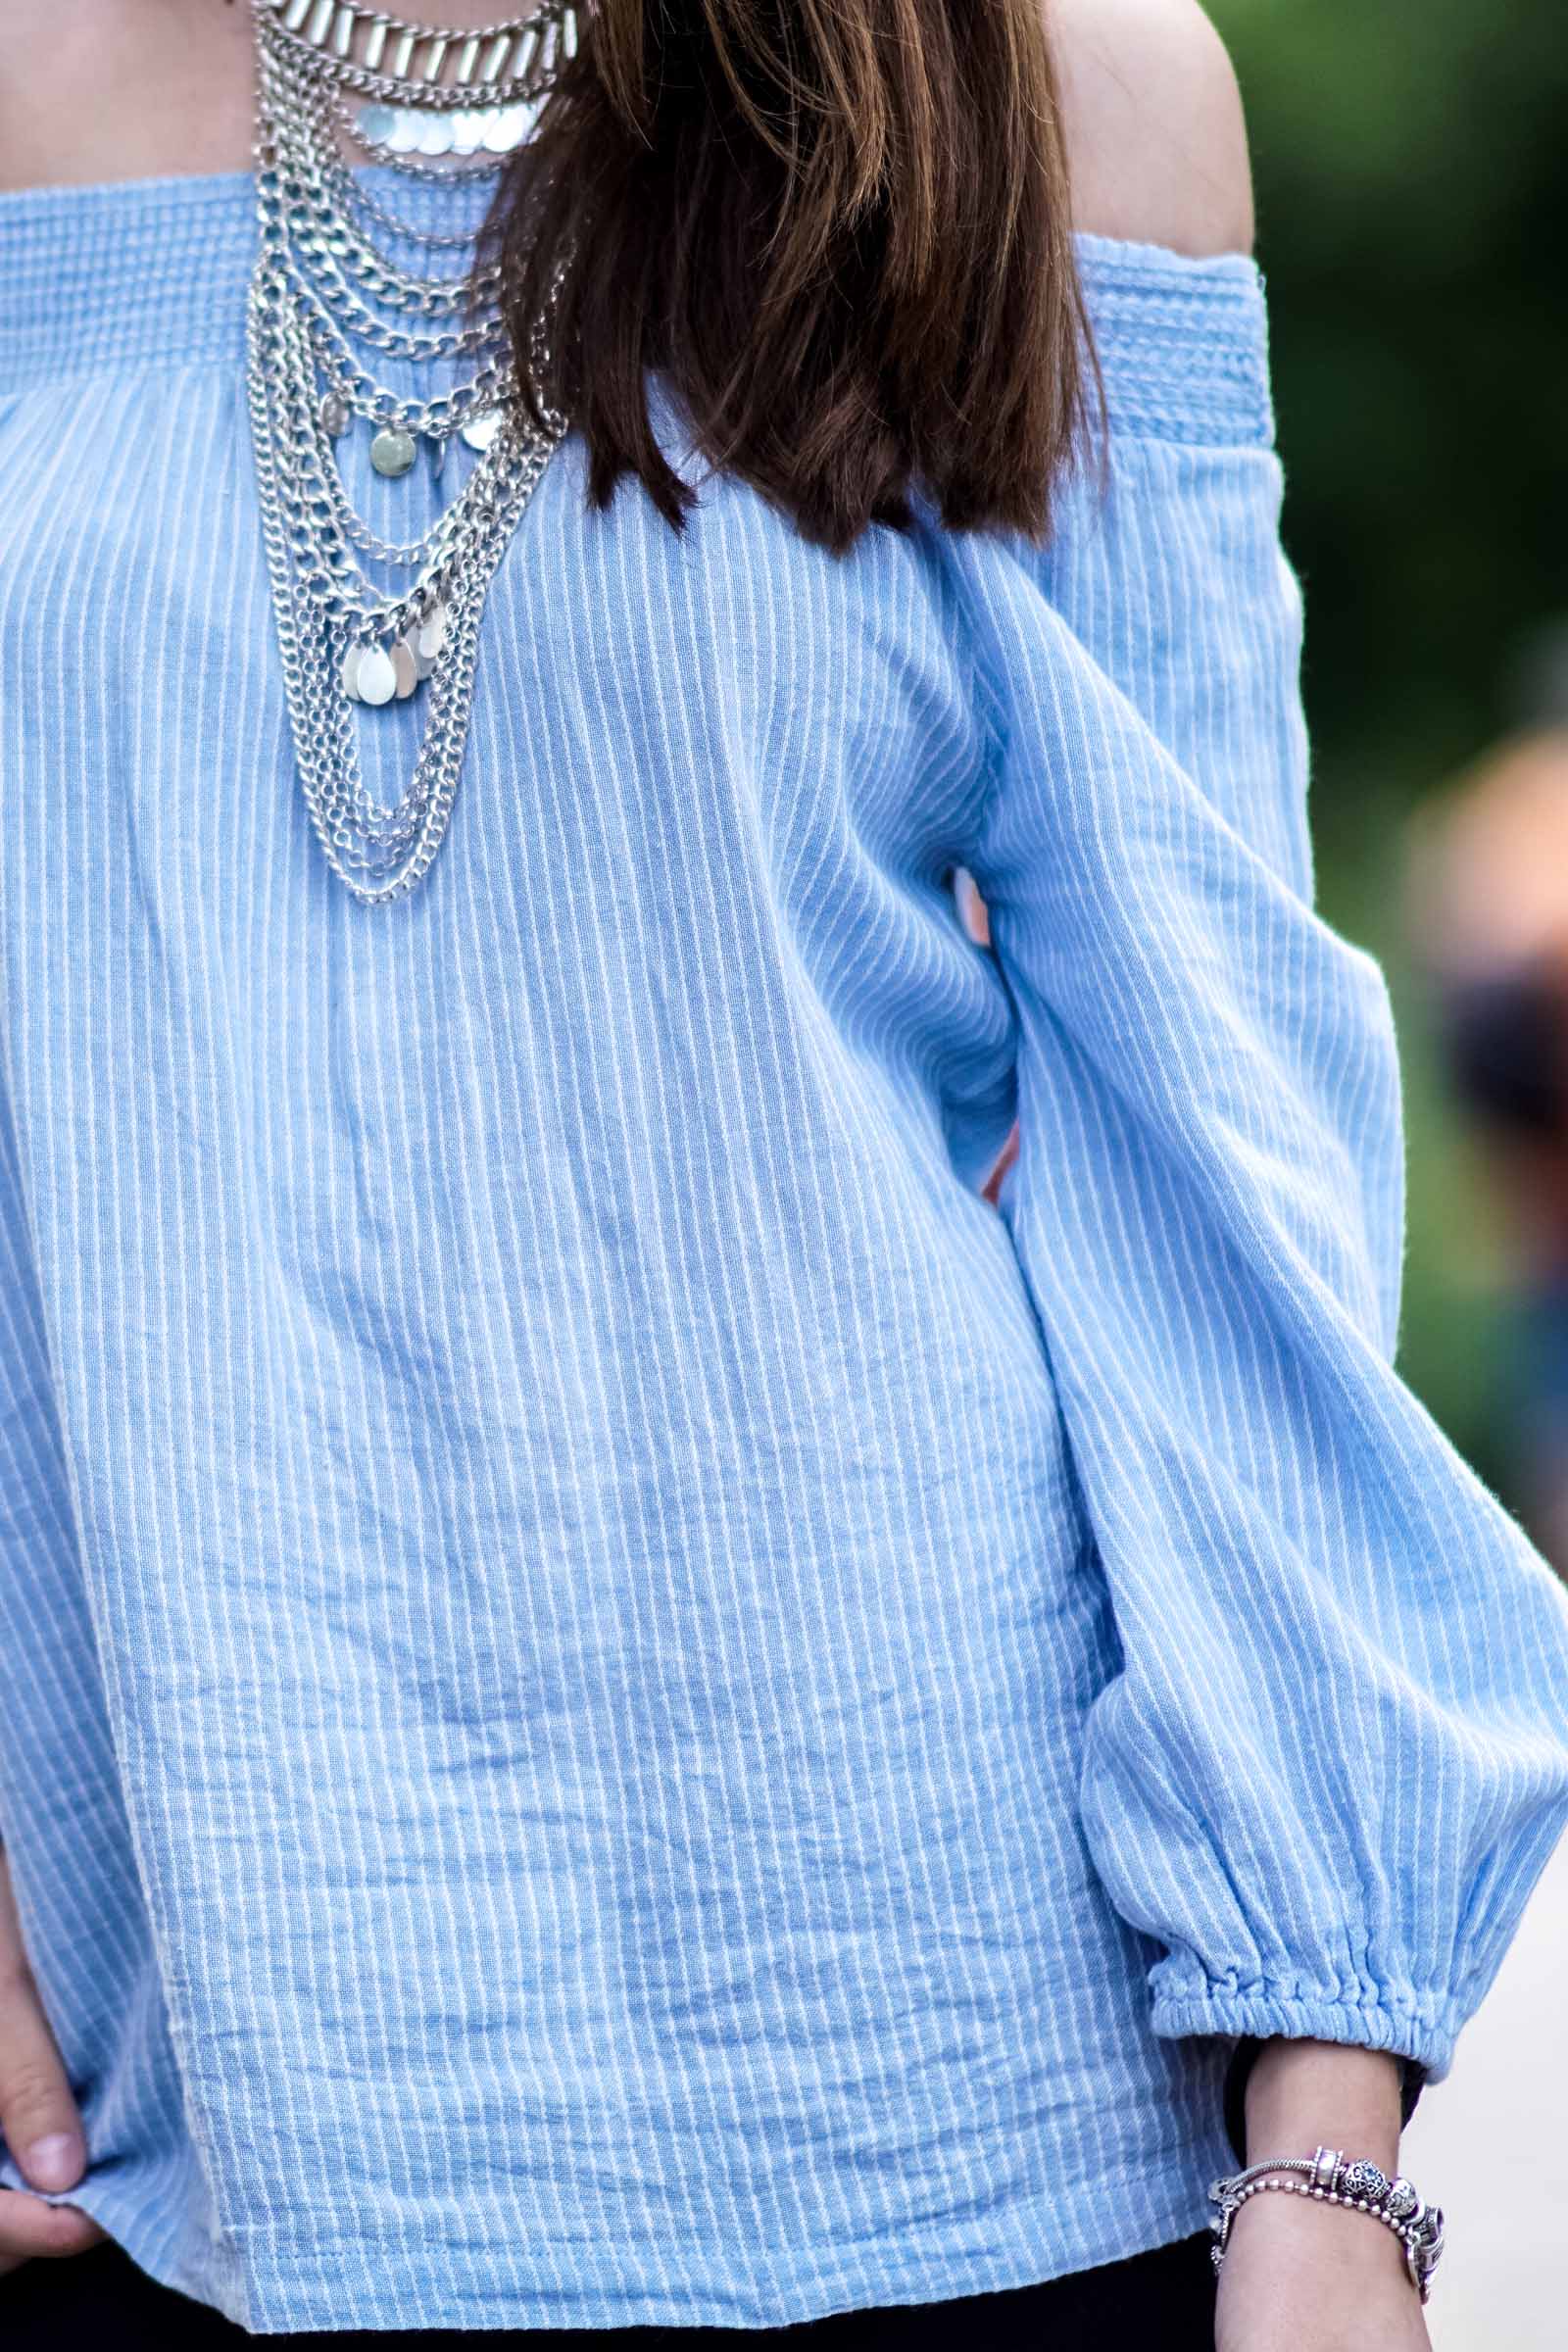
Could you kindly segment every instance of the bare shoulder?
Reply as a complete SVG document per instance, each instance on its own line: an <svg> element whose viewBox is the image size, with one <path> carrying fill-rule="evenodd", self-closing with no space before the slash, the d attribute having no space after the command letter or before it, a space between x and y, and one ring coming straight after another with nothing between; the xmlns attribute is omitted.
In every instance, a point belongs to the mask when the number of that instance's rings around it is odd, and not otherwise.
<svg viewBox="0 0 1568 2352"><path fill-rule="evenodd" d="M1198 0L1046 0L1048 25L1057 65L1073 185L1075 226L1107 236L1154 243L1196 256L1252 249L1254 231L1250 168L1242 101L1228 51Z"/></svg>
<svg viewBox="0 0 1568 2352"><path fill-rule="evenodd" d="M238 1L205 0L0 0L6 43L0 70L0 190L248 169L253 114L250 11Z"/></svg>

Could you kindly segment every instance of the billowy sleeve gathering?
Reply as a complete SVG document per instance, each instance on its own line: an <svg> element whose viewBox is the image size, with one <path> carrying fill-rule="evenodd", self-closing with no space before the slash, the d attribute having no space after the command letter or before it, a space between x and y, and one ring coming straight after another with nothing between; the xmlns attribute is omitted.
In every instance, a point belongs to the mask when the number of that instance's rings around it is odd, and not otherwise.
<svg viewBox="0 0 1568 2352"><path fill-rule="evenodd" d="M995 755L968 862L988 906L993 952L1015 1007L1021 1150L1000 1197L1054 1373L1123 1654L1089 1713L1080 1783L1085 1834L1113 1905L1165 1948L1151 1972L1152 2023L1158 2034L1311 2036L1403 2052L1441 2081L1568 1816L1568 1602L1562 1585L1395 1372L1403 1234L1403 1147L1396 1041L1382 969L1315 912L1299 663L1302 598L1282 548L1262 278L1245 256L1203 262L1086 238L1082 253L1110 402L1107 482L1079 474L1049 548L955 533L951 555Z"/></svg>

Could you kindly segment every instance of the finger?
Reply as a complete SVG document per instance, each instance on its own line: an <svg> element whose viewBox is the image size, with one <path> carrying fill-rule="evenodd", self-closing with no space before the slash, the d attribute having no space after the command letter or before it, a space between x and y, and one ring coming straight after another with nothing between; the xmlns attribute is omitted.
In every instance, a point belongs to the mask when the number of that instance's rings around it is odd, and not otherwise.
<svg viewBox="0 0 1568 2352"><path fill-rule="evenodd" d="M26 1960L8 1872L0 1862L0 2131L30 2186L55 2193L72 2187L81 2179L86 2160L85 2140L65 2069Z"/></svg>
<svg viewBox="0 0 1568 2352"><path fill-rule="evenodd" d="M0 2189L0 2275L29 2259L63 2257L79 2253L105 2237L105 2231L86 2214L72 2206L54 2206L24 2192Z"/></svg>

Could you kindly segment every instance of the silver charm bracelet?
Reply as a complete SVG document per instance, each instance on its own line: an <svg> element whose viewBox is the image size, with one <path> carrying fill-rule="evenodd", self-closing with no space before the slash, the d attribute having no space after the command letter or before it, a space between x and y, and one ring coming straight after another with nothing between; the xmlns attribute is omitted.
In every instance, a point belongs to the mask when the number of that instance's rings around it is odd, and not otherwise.
<svg viewBox="0 0 1568 2352"><path fill-rule="evenodd" d="M1377 2165L1362 2159L1348 2159L1342 2151L1319 2145L1312 2157L1266 2160L1213 2181L1206 2193L1219 2210L1209 2221L1216 2237L1210 2252L1216 2274L1221 2270L1233 2218L1252 2195L1274 2188L1366 2213L1392 2230L1401 2241L1409 2276L1424 2304L1430 2297L1430 2281L1444 2246L1444 2218L1441 2208L1427 2205L1403 2174L1389 2179ZM1307 2176L1304 2180L1280 2176Z"/></svg>

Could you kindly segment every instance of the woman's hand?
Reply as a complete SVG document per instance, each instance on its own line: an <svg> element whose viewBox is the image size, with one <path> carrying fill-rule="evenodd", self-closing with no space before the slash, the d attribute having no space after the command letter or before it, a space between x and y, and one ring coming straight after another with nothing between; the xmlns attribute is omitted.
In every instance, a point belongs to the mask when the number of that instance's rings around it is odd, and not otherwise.
<svg viewBox="0 0 1568 2352"><path fill-rule="evenodd" d="M1233 2220L1218 2284L1215 2352L1431 2352L1423 2306L1407 2272L1402 2245L1386 2226L1368 2216L1285 2191L1267 2190L1250 2199ZM1259 2050L1247 2083L1247 2162L1309 2155L1322 2143L1370 2160L1391 2176L1397 2170L1400 2108L1397 2067L1386 2054L1315 2041L1275 2039Z"/></svg>
<svg viewBox="0 0 1568 2352"><path fill-rule="evenodd" d="M85 2141L60 2054L45 2017L25 1955L5 1856L0 1850L0 2132L27 2180L37 2188L56 2192L74 2186L85 2169ZM101 2240L106 2232L77 2209L52 2206L28 2194L0 2189L0 2275L32 2257L74 2254Z"/></svg>

